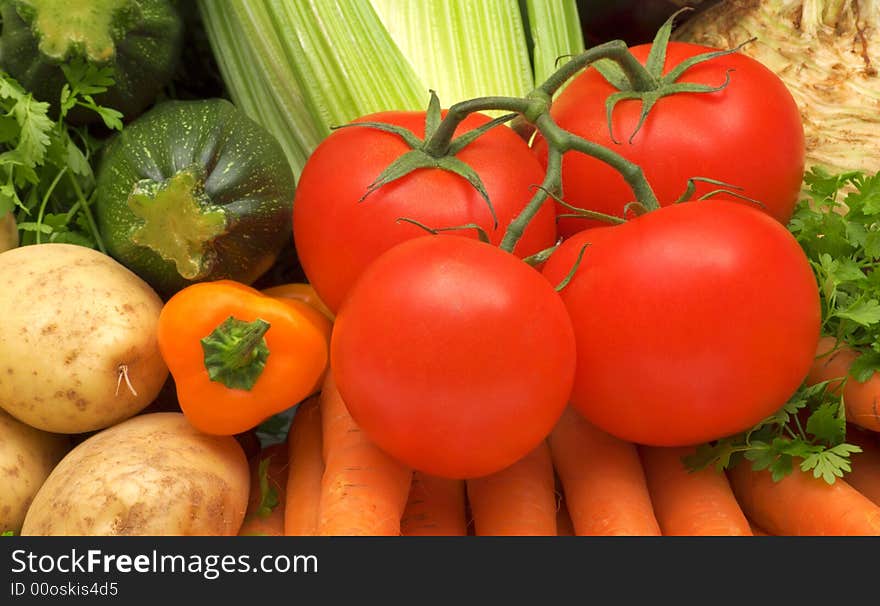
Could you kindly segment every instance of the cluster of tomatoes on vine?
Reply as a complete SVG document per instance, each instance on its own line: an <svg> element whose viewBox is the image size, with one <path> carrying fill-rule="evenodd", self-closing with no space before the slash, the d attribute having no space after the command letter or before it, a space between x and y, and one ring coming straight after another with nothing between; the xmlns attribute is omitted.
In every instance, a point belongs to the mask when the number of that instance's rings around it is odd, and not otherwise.
<svg viewBox="0 0 880 606"><path fill-rule="evenodd" d="M496 472L527 454L546 437L568 404L606 432L631 442L665 446L697 444L746 430L782 406L803 380L813 360L820 331L819 295L808 260L785 226L797 200L803 174L804 135L797 107L783 83L768 69L743 54L669 41L670 19L652 44L629 48L619 40L586 50L525 98L489 97L463 101L442 112L435 95L425 112L391 111L364 117L332 133L312 154L301 176L294 204L294 239L303 269L323 301L336 313L331 346L331 373L355 421L380 447L413 468L443 477L468 478ZM512 118L518 129L501 125ZM691 200L678 201L687 189Z"/></svg>

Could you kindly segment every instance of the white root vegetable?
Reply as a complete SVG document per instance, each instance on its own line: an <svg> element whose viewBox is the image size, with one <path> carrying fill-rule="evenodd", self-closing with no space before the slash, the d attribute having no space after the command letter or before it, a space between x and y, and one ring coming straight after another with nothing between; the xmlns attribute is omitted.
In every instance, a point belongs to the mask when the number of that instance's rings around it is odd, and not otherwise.
<svg viewBox="0 0 880 606"><path fill-rule="evenodd" d="M740 52L754 57L779 75L788 87L798 104L804 123L806 139L806 167L821 166L834 172L860 169L873 173L880 169L880 90L880 0L725 0L686 20L674 35L675 39L721 48L732 48L754 37Z"/></svg>

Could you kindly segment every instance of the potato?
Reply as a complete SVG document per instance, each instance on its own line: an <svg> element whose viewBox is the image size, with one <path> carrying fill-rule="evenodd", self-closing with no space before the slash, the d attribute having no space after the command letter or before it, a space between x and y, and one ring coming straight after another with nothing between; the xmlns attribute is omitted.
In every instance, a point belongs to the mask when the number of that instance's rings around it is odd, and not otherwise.
<svg viewBox="0 0 880 606"><path fill-rule="evenodd" d="M73 449L56 467L36 495L24 521L22 536L199 535L235 536L243 523L249 496L249 468L244 452L234 437L203 434L194 429L181 413L165 412L139 415L89 437Z"/></svg>
<svg viewBox="0 0 880 606"><path fill-rule="evenodd" d="M0 532L11 531L16 533L20 532L25 515L35 495L55 466L69 449L71 444L69 436L44 432L20 422L0 409L0 486Z"/></svg>
<svg viewBox="0 0 880 606"><path fill-rule="evenodd" d="M51 243L19 247L0 254L0 309L4 310L0 331L0 406L19 420L39 429L57 433L80 433L102 429L137 414L155 398L168 375L168 370L159 352L156 331L162 300L146 283L112 258L89 248L66 244Z"/></svg>

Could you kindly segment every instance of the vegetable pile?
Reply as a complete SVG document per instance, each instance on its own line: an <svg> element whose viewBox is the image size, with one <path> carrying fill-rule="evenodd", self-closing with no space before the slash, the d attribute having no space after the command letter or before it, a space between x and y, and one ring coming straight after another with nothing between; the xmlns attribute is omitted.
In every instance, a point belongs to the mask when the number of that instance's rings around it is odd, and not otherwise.
<svg viewBox="0 0 880 606"><path fill-rule="evenodd" d="M805 119L803 99L783 75L749 51L759 40L704 46L679 40L702 16L683 9L668 15L649 44L595 37L586 3L501 0L407 3L405 11L385 0L316 3L104 0L100 3L0 0L0 308L0 470L0 532L25 535L478 535L635 535L639 536L880 535L880 176L851 155L873 151L855 146L841 161L815 164L812 130L830 126Z"/></svg>

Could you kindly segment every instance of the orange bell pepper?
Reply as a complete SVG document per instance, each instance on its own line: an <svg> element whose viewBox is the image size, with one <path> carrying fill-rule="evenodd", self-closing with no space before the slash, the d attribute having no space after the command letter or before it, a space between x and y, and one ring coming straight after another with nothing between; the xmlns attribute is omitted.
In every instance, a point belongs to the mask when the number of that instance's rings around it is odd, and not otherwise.
<svg viewBox="0 0 880 606"><path fill-rule="evenodd" d="M208 434L230 435L247 431L272 416L297 404L317 390L328 365L331 322L313 307L299 300L271 297L237 282L221 280L191 285L175 294L163 307L158 321L158 342L161 353L174 379L182 412L194 427Z"/></svg>
<svg viewBox="0 0 880 606"><path fill-rule="evenodd" d="M262 290L263 294L276 298L283 298L303 301L324 314L331 322L335 320L334 314L320 298L311 284L305 283L288 283L270 287Z"/></svg>

